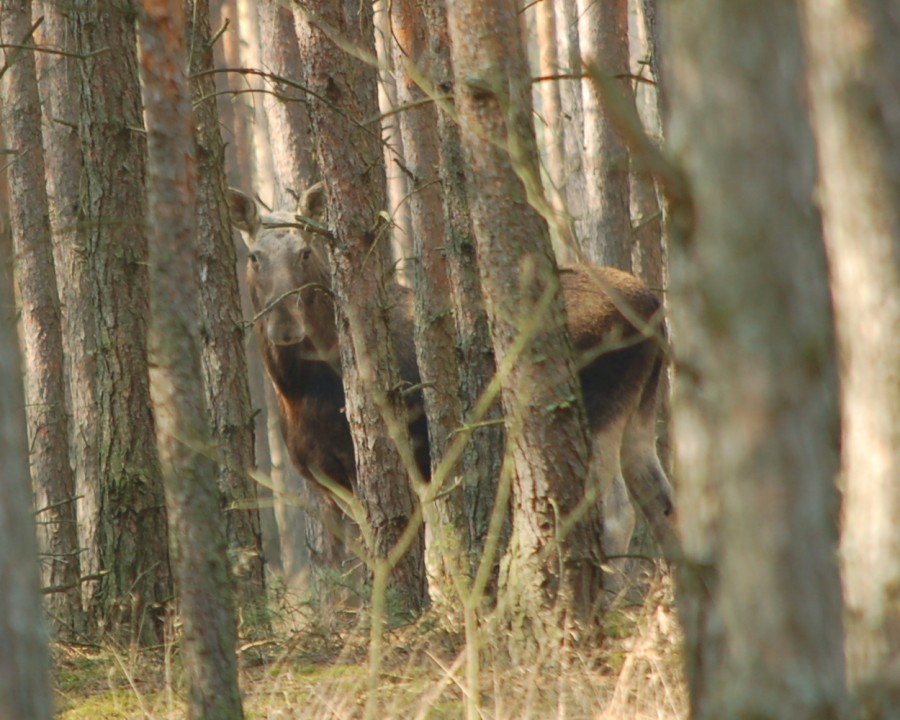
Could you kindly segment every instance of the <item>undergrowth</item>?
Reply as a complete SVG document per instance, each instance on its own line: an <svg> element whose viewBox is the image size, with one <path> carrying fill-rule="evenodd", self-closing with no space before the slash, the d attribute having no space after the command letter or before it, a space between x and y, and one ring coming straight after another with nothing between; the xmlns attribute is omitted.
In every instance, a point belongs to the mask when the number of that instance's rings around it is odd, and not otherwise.
<svg viewBox="0 0 900 720"><path fill-rule="evenodd" d="M481 718L496 720L686 718L687 705L679 655L680 638L674 610L672 584L667 574L651 573L611 600L604 617L604 638L595 648L559 648L527 663L510 664L505 658L503 630L493 627L489 616L482 622L482 673L477 707ZM366 610L339 608L279 594L274 608L276 632L272 640L243 644L240 655L240 679L247 719L357 720L364 717L368 683L368 626ZM58 717L67 720L166 720L184 717L184 684L176 642L161 648L130 653L110 648L90 648L58 645L55 649L55 686ZM377 703L379 720L446 720L463 718L466 689L464 633L453 611L434 609L412 624L394 624L386 632Z"/></svg>

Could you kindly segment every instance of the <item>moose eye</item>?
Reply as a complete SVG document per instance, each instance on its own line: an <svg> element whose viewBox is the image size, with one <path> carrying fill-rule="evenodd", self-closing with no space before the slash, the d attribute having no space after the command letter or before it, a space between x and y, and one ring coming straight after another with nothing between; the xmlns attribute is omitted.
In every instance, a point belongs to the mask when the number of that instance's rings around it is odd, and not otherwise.
<svg viewBox="0 0 900 720"><path fill-rule="evenodd" d="M311 256L312 252L311 248L302 248L299 254L299 258L304 261L308 260Z"/></svg>
<svg viewBox="0 0 900 720"><path fill-rule="evenodd" d="M255 251L251 251L248 256L248 260L253 266L257 266L259 263L259 254Z"/></svg>

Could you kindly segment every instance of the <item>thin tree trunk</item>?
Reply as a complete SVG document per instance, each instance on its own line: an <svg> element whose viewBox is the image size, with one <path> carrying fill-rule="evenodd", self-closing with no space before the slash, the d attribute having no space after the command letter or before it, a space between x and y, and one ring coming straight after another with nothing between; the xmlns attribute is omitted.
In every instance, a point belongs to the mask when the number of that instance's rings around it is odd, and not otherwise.
<svg viewBox="0 0 900 720"><path fill-rule="evenodd" d="M79 126L83 157L78 246L85 259L90 294L86 299L96 311L95 326L87 337L96 337L93 420L98 429L96 444L98 475L78 491L85 497L79 511L85 572L100 578L86 586L89 621L96 628L115 630L140 642L155 643L162 641L161 614L172 595L166 536L165 502L151 410L146 344L149 303L144 176L146 152L137 65L134 17L121 12L113 0L77 1L74 8L76 46L83 60L79 61L81 106Z"/></svg>
<svg viewBox="0 0 900 720"><path fill-rule="evenodd" d="M302 193L319 179L315 164L305 95L297 89L276 80L272 84L272 90L278 95L266 94L263 99L268 117L268 135L272 150L275 185L274 208L281 209L295 207ZM291 11L274 0L263 0L257 7L261 37L267 38L260 48L260 58L263 68L275 75L299 83L302 64Z"/></svg>
<svg viewBox="0 0 900 720"><path fill-rule="evenodd" d="M847 662L852 688L866 718L900 718L900 606L896 592L900 585L900 376L900 190L900 63L895 43L900 29L900 3L804 2L814 116L822 178L824 218L841 355L843 427L841 441L844 489L842 552L847 610Z"/></svg>
<svg viewBox="0 0 900 720"><path fill-rule="evenodd" d="M399 278L406 284L410 283L414 271L410 272L409 259L414 255L414 240L407 197L410 191L407 174L403 166L404 151L400 125L396 116L399 101L396 72L391 48L395 45L391 27L391 2L387 0L374 0L375 45L378 68L378 95L379 109L383 117L381 121L388 196L388 208L392 222L391 231L391 243Z"/></svg>
<svg viewBox="0 0 900 720"><path fill-rule="evenodd" d="M547 226L530 202L541 192L531 115L529 78L519 35L515 3L502 1L463 0L447 4L452 42L456 103L470 166L469 193L480 268L495 355L498 361L508 436L508 472L513 473L513 530L505 585L515 606L511 647L548 641L543 623L557 621L539 609L553 606L588 616L600 592L599 513L590 512L558 546L558 524L578 507L585 487L571 479L587 477L588 449L583 410ZM556 360L551 367L543 360L551 354ZM467 41L471 37L483 38L478 44Z"/></svg>
<svg viewBox="0 0 900 720"><path fill-rule="evenodd" d="M330 226L335 235L331 254L347 415L353 432L357 469L357 490L365 509L377 566L387 560L392 566L391 575L402 609L417 614L428 602L424 564L424 535L421 525L415 530L420 510L407 478L417 471L407 431L406 409L398 389L399 374L387 324L387 286L391 280L387 242L388 227L379 218L385 207L386 193L380 133L363 122L377 114L376 76L373 67L343 51L329 34L374 58L374 43L371 8L367 3L350 3L339 9L324 0L294 7L297 32L306 66L306 82L315 95L310 111L320 170L324 178Z"/></svg>
<svg viewBox="0 0 900 720"><path fill-rule="evenodd" d="M561 74L567 78L560 81L559 88L561 104L561 131L564 139L565 161L564 176L565 180L564 189L567 210L571 218L572 230L576 237L575 252L578 257L587 205L584 159L584 116L581 75L583 71L578 31L579 12L575 0L553 0L556 12L557 56Z"/></svg>
<svg viewBox="0 0 900 720"><path fill-rule="evenodd" d="M672 119L668 131L694 193L695 233L675 238L672 255L671 323L677 346L674 434L680 494L679 518L686 556L679 585L687 636L685 651L693 718L758 717L789 720L845 717L846 704L839 577L835 558L837 495L835 489L836 386L827 277L819 219L813 204L815 158L803 91L804 65L797 4L773 0L737 5L729 0L701 0L679 3L669 14Z"/></svg>
<svg viewBox="0 0 900 720"><path fill-rule="evenodd" d="M541 78L539 89L541 126L546 163L547 188L553 215L547 218L556 255L560 261L570 260L576 252L573 222L568 210L565 195L565 188L568 181L567 172L561 89L562 80L558 79L562 72L557 43L558 29L555 4L550 0L543 0L535 5L538 50L539 54L538 73Z"/></svg>
<svg viewBox="0 0 900 720"><path fill-rule="evenodd" d="M593 82L583 79L584 133L584 165L587 193L587 208L579 235L585 255L595 263L630 270L632 245L630 211L629 162L628 150L610 120L599 96L598 89ZM633 96L629 79L628 0L578 0L579 18L579 39L582 63L596 66L607 75L618 78L623 97Z"/></svg>
<svg viewBox="0 0 900 720"><path fill-rule="evenodd" d="M14 320L12 284L3 268L0 272L0 490L4 499L0 504L0 576L3 580L3 590L0 594L0 684L0 717L49 720L54 716L50 680L50 656L39 592L39 578L28 466L28 447L17 337ZM5 266L10 255L4 236L0 232L0 264ZM5 1L0 7L4 36L7 7Z"/></svg>
<svg viewBox="0 0 900 720"><path fill-rule="evenodd" d="M194 166L195 141L191 119L191 90L183 69L186 53L182 0L145 0L141 22L141 54L149 149L149 224L153 231L150 256L152 296L151 336L155 373L153 392L159 426L158 443L164 469L174 562L183 628L182 648L188 683L188 718L243 718L237 679L234 611L216 477L218 468L208 455L211 439L203 388L201 352L198 341L201 309L198 287L198 252Z"/></svg>
<svg viewBox="0 0 900 720"><path fill-rule="evenodd" d="M238 601L246 633L251 635L267 629L265 571L256 486L250 474L254 467L254 439L240 298L235 270L236 257L225 196L224 149L219 128L213 76L198 74L212 68L212 49L210 45L209 5L207 0L187 0L185 8L189 46L195 128L199 262L198 282L201 314L201 356L207 405L210 411L212 435L218 443L219 481L230 558L237 583Z"/></svg>
<svg viewBox="0 0 900 720"><path fill-rule="evenodd" d="M4 2L0 9L0 43L7 45L2 89L5 100L0 109L8 140L15 154L7 164L12 208L11 225L15 251L14 268L21 301L21 315L24 343L26 410L31 468L41 549L44 587L51 590L48 607L56 636L61 639L73 639L83 627L74 476L69 458L68 435L61 314L55 274L41 132L41 112L34 53L22 46L33 45L31 1Z"/></svg>

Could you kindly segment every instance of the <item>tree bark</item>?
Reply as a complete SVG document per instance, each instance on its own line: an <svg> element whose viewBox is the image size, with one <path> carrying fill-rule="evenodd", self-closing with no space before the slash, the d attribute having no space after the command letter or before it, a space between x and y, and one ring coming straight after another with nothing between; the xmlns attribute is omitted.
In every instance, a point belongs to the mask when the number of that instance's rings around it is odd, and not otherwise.
<svg viewBox="0 0 900 720"><path fill-rule="evenodd" d="M214 80L210 74L201 75L202 71L212 69L212 49L210 44L209 5L207 0L187 0L185 7L189 45L195 143L199 256L198 282L201 318L201 355L206 401L211 417L211 431L218 444L219 481L230 560L235 577L245 633L252 635L267 629L265 568L256 485L250 474L254 467L254 432L244 345L243 319L235 267L236 259L225 195L224 148L219 130Z"/></svg>
<svg viewBox="0 0 900 720"><path fill-rule="evenodd" d="M83 154L79 244L90 280L89 299L96 324L88 337L96 337L94 422L99 429L95 448L99 472L92 483L78 490L84 497L79 512L85 573L101 576L86 587L89 623L148 644L162 641L161 612L172 595L166 536L165 503L151 411L146 343L149 302L144 176L146 153L137 66L134 18L112 1L90 2L78 0L74 8L76 47L83 58L79 64L81 105L79 131Z"/></svg>
<svg viewBox="0 0 900 720"><path fill-rule="evenodd" d="M464 428L468 437L461 460L463 503L471 546L469 574L474 576L483 557L495 508L505 441L500 402L490 392L496 369L478 267L475 238L473 233L466 187L466 168L458 125L452 106L453 73L446 8L443 0L432 0L422 5L430 35L428 66L438 109L437 126L439 137L439 177L443 201L445 233L444 244L458 346L459 382ZM488 595L496 592L497 560L504 553L509 533L508 513L505 507L501 514L506 520L498 535L494 558L485 558L491 568Z"/></svg>
<svg viewBox="0 0 900 720"><path fill-rule="evenodd" d="M564 194L573 232L577 241L583 237L583 221L587 206L584 160L584 109L582 95L582 67L578 31L579 12L575 0L553 0L556 12L557 56L561 74L567 77L559 82L561 106L561 131L564 141ZM581 247L576 243L575 248L577 258Z"/></svg>
<svg viewBox="0 0 900 720"><path fill-rule="evenodd" d="M557 44L558 30L555 4L550 0L543 0L535 4L538 51L538 73L541 79L539 86L540 113L544 153L546 157L546 185L553 214L547 218L556 255L560 261L569 260L578 252L575 243L573 221L566 203L565 188L568 181L566 162L565 135L563 121L561 86L562 81L558 78L563 73Z"/></svg>
<svg viewBox="0 0 900 720"><path fill-rule="evenodd" d="M77 519L75 509L75 480L69 458L69 428L65 389L61 314L55 274L41 132L41 112L34 52L22 48L33 44L31 3L27 0L0 5L0 42L8 46L4 53L7 69L1 81L5 99L0 111L14 155L7 166L12 207L11 226L15 251L14 268L21 301L21 316L24 344L26 409L31 466L43 567L43 584L50 592L48 610L57 638L72 640L83 628Z"/></svg>
<svg viewBox="0 0 900 720"><path fill-rule="evenodd" d="M531 114L529 78L517 26L517 11L513 2L472 0L447 4L452 45L456 104L469 165L468 186L480 268L495 355L498 363L507 431L507 472L513 474L513 530L504 585L515 606L511 647L547 642L544 623L558 620L538 610L551 606L589 617L600 592L599 514L593 512L558 544L557 529L580 504L585 486L573 478L587 478L588 446L584 425L585 419L547 226L531 203L539 202L540 184ZM544 360L551 355L556 359L551 368ZM557 555L562 552L562 572Z"/></svg>
<svg viewBox="0 0 900 720"><path fill-rule="evenodd" d="M584 117L584 165L587 205L579 234L583 251L592 262L630 270L632 246L630 210L629 159L627 149L610 120L594 83L586 79L582 81ZM605 74L617 79L623 97L633 97L629 79L628 0L578 0L579 19L578 24L582 64L596 66Z"/></svg>
<svg viewBox="0 0 900 720"><path fill-rule="evenodd" d="M4 650L0 655L0 717L49 720L53 717L52 696L50 681L50 656L39 592L39 574L36 567L37 551L30 490L27 437L17 337L11 310L14 306L12 285L4 269L0 274L0 488L3 498L0 508L0 582L4 590L0 594L0 642ZM5 266L10 254L4 236L0 233L0 261ZM4 0L0 7L4 36L6 31L6 13L10 8Z"/></svg>
<svg viewBox="0 0 900 720"><path fill-rule="evenodd" d="M672 248L671 323L677 343L674 420L681 531L685 554L679 585L686 635L685 653L693 717L844 718L846 707L839 576L835 561L837 496L835 490L836 386L827 277L819 220L813 204L815 158L803 91L804 65L797 4L770 0L751 3L704 0L673 5L668 16L671 120L667 133L694 194L695 232L677 237Z"/></svg>
<svg viewBox="0 0 900 720"><path fill-rule="evenodd" d="M348 3L341 9L324 0L294 6L297 33L305 63L306 81L315 98L309 105L320 170L324 179L330 228L334 234L331 256L347 414L353 434L357 468L357 492L366 511L366 520L372 536L374 558L392 565L391 577L403 610L418 614L428 603L424 565L424 539L416 499L407 477L416 470L407 430L406 409L399 391L399 376L387 323L388 296L386 286L391 282L387 226L380 217L386 205L385 175L379 134L363 121L378 115L375 68L341 49L344 42L371 58L375 57L371 7L366 3ZM398 545L402 538L407 548Z"/></svg>
<svg viewBox="0 0 900 720"><path fill-rule="evenodd" d="M390 7L398 104L407 108L397 115L410 189L408 201L414 245L415 339L418 366L422 379L431 455L431 484L424 505L428 538L426 558L432 595L458 603L458 592L466 592L470 568L476 568L480 555L470 536L466 515L464 488L462 484L453 489L462 448L448 453L462 423L456 329L445 249L445 231L442 195L438 174L440 142L437 132L437 109L417 82L417 77L424 81L423 69L430 66L429 46L431 34L418 4L410 0L395 0Z"/></svg>
<svg viewBox="0 0 900 720"><path fill-rule="evenodd" d="M197 342L201 311L198 283L198 245L196 223L195 141L191 115L191 91L185 73L185 25L182 0L144 0L141 21L141 60L149 145L149 224L152 229L150 264L152 295L151 340L155 372L153 392L159 427L158 440L164 471L174 563L183 627L182 645L188 685L188 718L243 718L237 679L235 622L215 464L210 458L211 437L202 378L201 351Z"/></svg>
<svg viewBox="0 0 900 720"><path fill-rule="evenodd" d="M900 485L900 335L900 184L900 65L895 42L900 30L900 4L845 1L829 3L804 2L806 31L810 54L810 83L822 179L824 216L841 361L842 449L844 493L842 552L847 610L847 662L851 685L865 718L900 718L900 612L897 591L900 586Z"/></svg>

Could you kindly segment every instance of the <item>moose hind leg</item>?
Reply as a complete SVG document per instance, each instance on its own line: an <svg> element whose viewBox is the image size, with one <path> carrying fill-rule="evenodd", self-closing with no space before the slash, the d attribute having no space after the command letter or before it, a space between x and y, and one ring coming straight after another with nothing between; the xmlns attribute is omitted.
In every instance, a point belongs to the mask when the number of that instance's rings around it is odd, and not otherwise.
<svg viewBox="0 0 900 720"><path fill-rule="evenodd" d="M665 556L672 559L677 553L678 545L673 491L657 453L656 445L655 408L653 412L648 414L640 409L632 416L625 430L622 448L622 459L624 478L631 496L646 518L654 537L661 547Z"/></svg>
<svg viewBox="0 0 900 720"><path fill-rule="evenodd" d="M595 434L592 445L591 472L591 481L597 484L603 510L603 530L601 544L604 556L611 559L610 564L620 573L624 572L626 561L624 556L627 552L635 526L635 514L623 476L621 461L621 449L625 427L625 418L616 418Z"/></svg>

